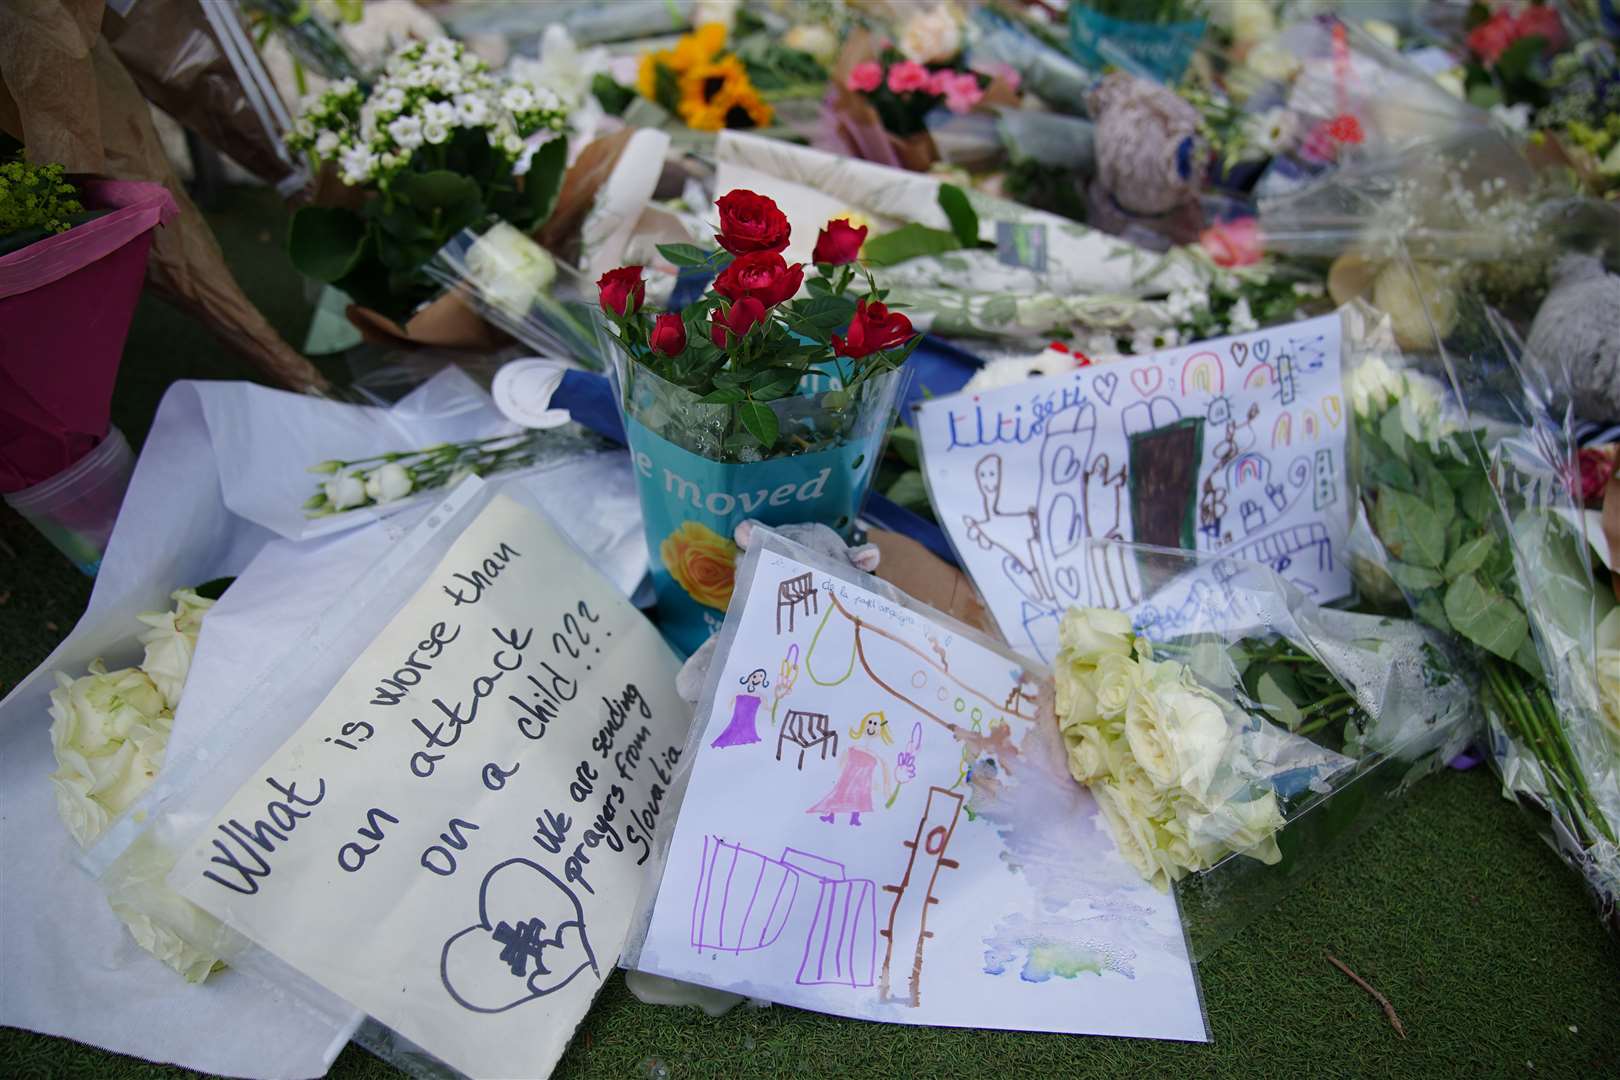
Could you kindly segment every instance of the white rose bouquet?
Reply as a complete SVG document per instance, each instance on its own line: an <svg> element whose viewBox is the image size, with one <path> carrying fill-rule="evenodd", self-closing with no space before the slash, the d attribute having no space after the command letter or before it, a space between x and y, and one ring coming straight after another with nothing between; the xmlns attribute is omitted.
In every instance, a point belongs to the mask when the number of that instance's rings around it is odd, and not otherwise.
<svg viewBox="0 0 1620 1080"><path fill-rule="evenodd" d="M175 711L182 696L203 620L228 581L173 592L174 609L138 615L146 629L137 636L145 652L139 665L110 672L99 658L90 665L89 673L76 679L57 672L58 688L50 694L51 736L57 770L51 775L58 813L80 847L87 848L150 787L163 765ZM168 866L151 869L152 850L124 860L124 870L107 882L110 903L139 945L191 981L199 982L215 969L222 930L217 921L171 892L162 880Z"/></svg>
<svg viewBox="0 0 1620 1080"><path fill-rule="evenodd" d="M1268 567L1205 554L1127 546L1128 557L1149 561L1161 588L1130 612L1072 608L1063 619L1055 671L1055 709L1073 777L1089 786L1125 858L1160 889L1195 875L1206 893L1214 870L1242 857L1222 881L1256 873L1242 865L1274 864L1318 840L1286 826L1302 819L1361 818L1361 808L1334 796L1377 775L1384 790L1395 794L1460 753L1477 730L1473 688L1442 637L1411 621L1320 609ZM1296 876L1292 863L1276 880Z"/></svg>

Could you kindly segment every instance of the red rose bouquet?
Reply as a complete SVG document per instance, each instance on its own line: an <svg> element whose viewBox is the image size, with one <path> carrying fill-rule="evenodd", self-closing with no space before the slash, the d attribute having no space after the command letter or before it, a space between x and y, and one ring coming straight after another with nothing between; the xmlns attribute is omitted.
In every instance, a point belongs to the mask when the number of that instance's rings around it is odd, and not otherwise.
<svg viewBox="0 0 1620 1080"><path fill-rule="evenodd" d="M846 220L831 221L820 232L809 267L784 260L790 238L788 220L770 198L740 189L720 198L716 251L689 245L663 245L660 252L686 274L714 274L711 286L698 299L675 311L648 312L641 267L613 269L598 281L604 351L609 356L639 486L662 629L682 649L693 650L719 626L731 593L736 554L732 533L745 518L774 525L815 521L847 533L866 494L902 386L904 363L919 339L905 314L890 310L858 259L867 231ZM865 296L849 295L858 278L866 284Z"/></svg>

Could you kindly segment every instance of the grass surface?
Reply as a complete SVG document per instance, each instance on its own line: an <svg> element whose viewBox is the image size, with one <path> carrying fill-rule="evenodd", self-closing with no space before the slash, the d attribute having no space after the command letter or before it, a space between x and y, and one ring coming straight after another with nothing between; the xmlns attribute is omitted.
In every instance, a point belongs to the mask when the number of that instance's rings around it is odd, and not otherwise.
<svg viewBox="0 0 1620 1080"><path fill-rule="evenodd" d="M613 975L559 1067L558 1077L875 1076L1223 1077L1620 1076L1620 947L1601 930L1577 878L1536 836L1531 819L1500 798L1494 777L1480 769L1432 778L1317 875L1199 968L1214 1041L1206 1046L1128 1040L874 1025L779 1007L737 1010L722 1018L640 1004ZM9 509L0 513L0 693L40 662L78 618L90 585ZM168 382L181 377L249 377L195 322L148 298L136 316L114 404L114 419L138 445ZM307 315L302 290L278 247L281 211L264 195L236 193L214 220L244 287L291 340L300 341ZM9 1077L171 1078L197 1075L30 1033L0 1028L0 1072ZM337 1061L330 1075L351 1080L398 1076L396 1070L352 1046ZM1407 1029L1404 1041L1394 1033L1377 1003L1325 960L1331 952L1389 998Z"/></svg>

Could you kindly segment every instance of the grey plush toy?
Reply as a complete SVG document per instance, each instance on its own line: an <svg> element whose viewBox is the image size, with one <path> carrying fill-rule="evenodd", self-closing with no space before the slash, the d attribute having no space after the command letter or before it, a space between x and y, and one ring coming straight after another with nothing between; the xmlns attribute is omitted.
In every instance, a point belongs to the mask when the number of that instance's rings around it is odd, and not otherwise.
<svg viewBox="0 0 1620 1080"><path fill-rule="evenodd" d="M866 573L875 572L881 555L875 544L852 546L845 545L837 532L823 524L789 524L770 527L785 538L830 558L847 560L858 569ZM716 649L717 637L712 637L693 653L677 675L676 688L679 695L690 704L695 706L700 697ZM755 519L746 519L736 526L733 539L739 548L747 551L755 537L755 529L762 524Z"/></svg>
<svg viewBox="0 0 1620 1080"><path fill-rule="evenodd" d="M1528 339L1526 360L1553 386L1563 386L1566 374L1575 411L1582 418L1594 420L1620 420L1620 277L1606 272L1600 259L1592 255L1571 253L1560 258L1551 272L1552 288L1535 316Z"/></svg>

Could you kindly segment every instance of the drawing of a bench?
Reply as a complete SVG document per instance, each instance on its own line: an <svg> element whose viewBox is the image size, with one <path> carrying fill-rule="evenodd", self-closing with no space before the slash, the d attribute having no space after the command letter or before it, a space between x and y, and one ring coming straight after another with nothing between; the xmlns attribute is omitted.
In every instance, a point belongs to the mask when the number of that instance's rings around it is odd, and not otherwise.
<svg viewBox="0 0 1620 1080"><path fill-rule="evenodd" d="M788 616L788 628L790 632L794 629L797 609L802 606L806 615L819 613L819 596L814 586L812 573L807 572L799 576L782 581L778 587L776 630L779 636L782 632L782 616L785 610Z"/></svg>
<svg viewBox="0 0 1620 1080"><path fill-rule="evenodd" d="M790 743L800 747L797 768L802 770L806 752L819 747L821 760L825 760L829 753L836 758L838 743L837 733L831 728L829 715L801 710L789 710L785 716L779 733L776 760L781 761L784 744Z"/></svg>

